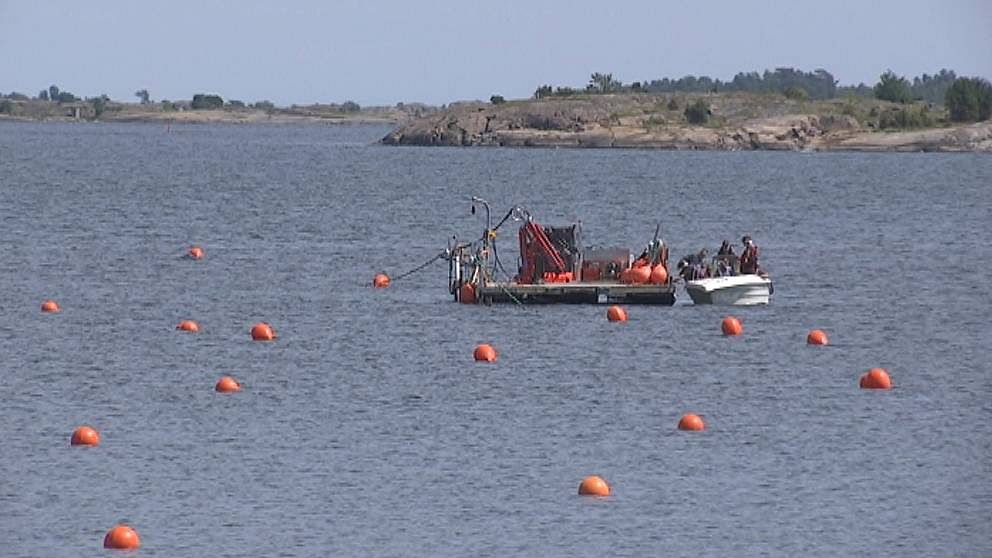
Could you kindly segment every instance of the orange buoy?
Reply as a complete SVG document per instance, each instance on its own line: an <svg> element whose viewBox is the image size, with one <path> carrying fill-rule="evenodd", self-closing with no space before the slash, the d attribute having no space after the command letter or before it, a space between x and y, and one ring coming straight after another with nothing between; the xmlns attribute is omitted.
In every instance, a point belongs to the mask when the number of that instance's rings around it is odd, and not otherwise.
<svg viewBox="0 0 992 558"><path fill-rule="evenodd" d="M480 344L475 349L473 353L474 360L478 362L495 362L497 359L497 354L495 349L490 344Z"/></svg>
<svg viewBox="0 0 992 558"><path fill-rule="evenodd" d="M657 264L652 268L649 280L650 283L655 284L665 284L668 279L668 273L666 267L662 264Z"/></svg>
<svg viewBox="0 0 992 558"><path fill-rule="evenodd" d="M584 478L581 482L578 489L578 495L605 497L611 495L611 489L608 483L602 478L595 475Z"/></svg>
<svg viewBox="0 0 992 558"><path fill-rule="evenodd" d="M817 329L810 331L807 337L807 344L812 345L828 345L828 339L827 335L824 331Z"/></svg>
<svg viewBox="0 0 992 558"><path fill-rule="evenodd" d="M466 304L473 304L477 301L475 284L465 283L459 288L458 297L459 302Z"/></svg>
<svg viewBox="0 0 992 558"><path fill-rule="evenodd" d="M678 429L689 431L701 431L705 429L705 424L701 417L692 413L688 413L682 416L678 424Z"/></svg>
<svg viewBox="0 0 992 558"><path fill-rule="evenodd" d="M721 324L723 335L728 336L734 336L741 335L743 328L739 319L732 316L723 317Z"/></svg>
<svg viewBox="0 0 992 558"><path fill-rule="evenodd" d="M128 525L119 524L112 528L105 536L103 546L108 549L118 549L125 550L136 549L140 547L140 538L135 530Z"/></svg>
<svg viewBox="0 0 992 558"><path fill-rule="evenodd" d="M195 245L190 247L187 253L188 257L195 260L202 260L205 256L205 251L200 247Z"/></svg>
<svg viewBox="0 0 992 558"><path fill-rule="evenodd" d="M264 322L259 322L252 327L250 333L253 340L258 341L271 341L275 339L276 335L272 327L268 324Z"/></svg>
<svg viewBox="0 0 992 558"><path fill-rule="evenodd" d="M230 393L242 390L240 384L236 380L229 376L224 376L215 384L215 391L223 393Z"/></svg>
<svg viewBox="0 0 992 558"><path fill-rule="evenodd" d="M41 311L48 313L56 313L60 312L60 306L56 301L52 300L45 300L41 305Z"/></svg>
<svg viewBox="0 0 992 558"><path fill-rule="evenodd" d="M379 273L374 276L373 281L373 287L378 288L387 288L390 284L390 280L389 276L383 273Z"/></svg>
<svg viewBox="0 0 992 558"><path fill-rule="evenodd" d="M632 284L633 280L631 276L631 269L624 269L619 275L619 279L621 283L626 284Z"/></svg>
<svg viewBox="0 0 992 558"><path fill-rule="evenodd" d="M198 323L192 320L182 320L176 327L177 330L196 333L199 329Z"/></svg>
<svg viewBox="0 0 992 558"><path fill-rule="evenodd" d="M607 317L610 322L623 322L627 321L628 317L627 313L623 307L615 305L609 307L607 313Z"/></svg>
<svg viewBox="0 0 992 558"><path fill-rule="evenodd" d="M860 388L865 389L879 389L886 390L891 389L892 385L890 376L886 370L881 368L873 368L861 376L859 383Z"/></svg>
<svg viewBox="0 0 992 558"><path fill-rule="evenodd" d="M95 446L100 444L100 435L96 430L88 426L80 426L72 433L70 445Z"/></svg>
<svg viewBox="0 0 992 558"><path fill-rule="evenodd" d="M644 265L643 266L631 268L628 276L631 284L645 284L649 282L652 272L651 266Z"/></svg>

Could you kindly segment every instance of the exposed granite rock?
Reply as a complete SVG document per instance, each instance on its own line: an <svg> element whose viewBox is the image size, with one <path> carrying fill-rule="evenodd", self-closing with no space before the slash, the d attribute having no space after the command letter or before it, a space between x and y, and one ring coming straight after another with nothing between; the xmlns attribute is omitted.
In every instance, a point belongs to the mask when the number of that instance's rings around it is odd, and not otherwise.
<svg viewBox="0 0 992 558"><path fill-rule="evenodd" d="M668 110L666 97L646 95L602 95L568 99L512 102L496 105L477 102L454 104L444 111L408 122L384 137L382 143L394 145L495 146L691 149L726 150L822 150L879 151L992 151L992 123L898 132L876 132L864 129L853 117L835 113L813 114L788 111L809 107L785 101L756 106L755 97L724 95L709 97L715 120L708 126L688 126L680 110Z"/></svg>

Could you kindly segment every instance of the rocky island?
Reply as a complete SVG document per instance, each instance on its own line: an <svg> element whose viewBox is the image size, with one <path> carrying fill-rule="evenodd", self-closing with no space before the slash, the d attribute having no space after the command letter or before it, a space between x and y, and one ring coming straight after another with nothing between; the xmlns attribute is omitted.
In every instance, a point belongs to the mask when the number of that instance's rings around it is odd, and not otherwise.
<svg viewBox="0 0 992 558"><path fill-rule="evenodd" d="M918 103L911 105L861 98L817 100L792 99L780 94L732 93L688 94L623 94L574 95L566 98L535 99L489 103L478 102L454 103L441 111L410 120L380 140L387 145L458 146L504 146L745 150L883 151L971 151L992 152L992 121L969 124L951 124L943 107ZM690 123L686 111L692 106L705 107L704 123ZM924 126L907 127L898 125L906 120L906 110L923 117Z"/></svg>

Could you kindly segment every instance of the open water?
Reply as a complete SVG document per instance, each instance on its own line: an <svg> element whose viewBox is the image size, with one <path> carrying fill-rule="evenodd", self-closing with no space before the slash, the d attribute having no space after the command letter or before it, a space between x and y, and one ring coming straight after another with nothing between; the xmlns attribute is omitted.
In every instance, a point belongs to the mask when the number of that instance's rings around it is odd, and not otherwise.
<svg viewBox="0 0 992 558"><path fill-rule="evenodd" d="M386 148L373 143L389 130L374 126L191 126L7 123L0 133L0 556L102 557L102 537L114 523L129 522L141 535L143 556L992 556L992 424L990 248L992 157L969 154L833 154L420 148ZM777 286L771 306L733 309L745 324L742 338L723 338L718 325L727 308L693 307L683 295L675 307L631 307L628 324L608 324L603 306L525 308L457 305L450 301L442 262L380 291L367 286L378 270L398 275L435 256L450 236L478 238L485 223L468 212L472 194L490 199L498 218L513 204L525 205L545 225L582 219L587 243L642 249L659 221L674 258L751 233ZM858 390L858 376L876 365L888 369L896 387L888 393ZM576 496L577 484L590 473L606 477L616 494L604 500ZM101 446L69 447L70 433L83 423L101 430ZM470 353L478 342L491 342L501 355L494 365L474 364ZM675 430L683 412L703 414L709 429L696 434ZM280 334L274 343L252 343L247 330L264 319ZM242 393L218 395L212 387L222 374L242 380ZM810 328L826 329L833 345L809 348L803 341ZM505 226L500 237L504 262L514 261L515 231ZM48 297L61 302L61 314L41 314L39 304ZM200 322L199 335L174 331L182 318ZM195 242L208 256L199 263L180 257Z"/></svg>

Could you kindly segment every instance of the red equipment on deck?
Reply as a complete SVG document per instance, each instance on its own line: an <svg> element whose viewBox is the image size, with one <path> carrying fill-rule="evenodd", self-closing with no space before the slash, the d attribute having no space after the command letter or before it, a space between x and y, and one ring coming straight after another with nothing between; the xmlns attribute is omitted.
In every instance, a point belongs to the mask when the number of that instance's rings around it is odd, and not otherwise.
<svg viewBox="0 0 992 558"><path fill-rule="evenodd" d="M528 221L521 226L519 231L521 266L517 282L523 284L535 284L539 278L546 282L570 282L573 278L572 271L543 228L533 221Z"/></svg>

